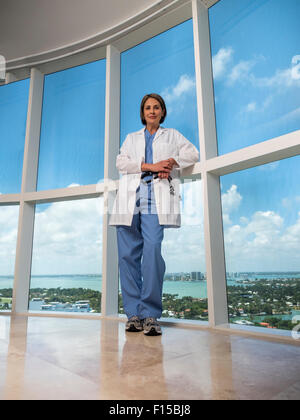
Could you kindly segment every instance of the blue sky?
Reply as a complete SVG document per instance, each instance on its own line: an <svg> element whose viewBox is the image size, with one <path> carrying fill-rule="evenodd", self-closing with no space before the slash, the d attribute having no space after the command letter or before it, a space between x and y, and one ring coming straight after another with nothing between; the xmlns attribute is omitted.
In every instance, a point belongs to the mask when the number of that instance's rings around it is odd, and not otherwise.
<svg viewBox="0 0 300 420"><path fill-rule="evenodd" d="M38 190L60 188L64 188L72 184L95 184L103 177L104 169L104 132L105 110L105 82L106 60L101 60L45 76L41 132L38 183Z"/></svg>
<svg viewBox="0 0 300 420"><path fill-rule="evenodd" d="M213 64L215 103L219 154L224 154L275 137L300 129L300 28L299 24L300 4L299 0L221 0L209 10ZM231 271L240 271L242 265L245 270L289 270L300 270L300 221L299 156L255 168L221 177L227 268Z"/></svg>
<svg viewBox="0 0 300 420"><path fill-rule="evenodd" d="M210 20L211 42L214 70L214 87L216 102L216 114L219 154L225 153L275 137L282 135L300 128L300 27L299 23L300 9L300 2L296 0L222 0L212 7L209 12Z"/></svg>
<svg viewBox="0 0 300 420"><path fill-rule="evenodd" d="M300 128L300 31L298 22L300 14L300 0L221 0L209 11L214 79L215 103L219 153L223 154ZM221 177L226 264L227 271L241 271L300 270L300 160L299 156ZM41 139L39 178L39 189L65 187L72 184L93 184L103 177L105 74L105 60L46 76ZM163 126L176 128L198 147L192 21L190 20L123 53L121 57L121 127L120 142L123 142L127 133L141 128L139 113L140 101L145 93L160 92L166 101L169 114ZM98 210L88 199L83 204L66 207L57 203L38 207L38 222L46 231L35 239L43 254L43 246L50 253L53 270L65 272L60 265L62 249L71 261L72 251L74 256L73 271L85 266L74 244L74 226L78 229L75 236L87 239L84 243L88 250L88 237L92 246L95 238L91 231L91 220L98 220ZM163 249L168 271L205 271L202 192L201 181L183 185L184 203L182 229L166 231ZM1 154L0 192L17 192L20 169L19 158L10 157L13 149L22 154L22 138L25 134L26 100L29 84L25 81L0 88L1 130L17 130L18 135L11 136L19 142L0 142ZM12 258L16 238L17 212L3 207L0 220L0 229L8 247L0 253L0 272L8 255ZM13 121L6 105L7 101L20 110L12 128L3 128ZM34 263L37 271L44 266L41 261ZM19 100L11 103L10 94ZM15 224L8 224L6 220L15 220ZM98 270L99 264L89 265Z"/></svg>
<svg viewBox="0 0 300 420"><path fill-rule="evenodd" d="M0 87L0 193L17 193L21 191L22 171L26 125L27 109L29 89L29 79L5 85Z"/></svg>

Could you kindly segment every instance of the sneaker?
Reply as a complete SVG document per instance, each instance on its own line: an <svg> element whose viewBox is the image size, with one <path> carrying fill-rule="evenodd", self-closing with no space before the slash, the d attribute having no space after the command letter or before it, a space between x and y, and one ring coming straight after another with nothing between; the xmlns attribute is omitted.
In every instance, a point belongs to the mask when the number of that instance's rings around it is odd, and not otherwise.
<svg viewBox="0 0 300 420"><path fill-rule="evenodd" d="M143 330L143 324L141 320L136 316L132 316L131 319L130 317L126 323L126 325L125 330L129 332L139 332Z"/></svg>
<svg viewBox="0 0 300 420"><path fill-rule="evenodd" d="M150 336L155 336L163 334L160 326L156 319L157 318L153 318L149 317L150 318L146 318L143 320L144 334Z"/></svg>

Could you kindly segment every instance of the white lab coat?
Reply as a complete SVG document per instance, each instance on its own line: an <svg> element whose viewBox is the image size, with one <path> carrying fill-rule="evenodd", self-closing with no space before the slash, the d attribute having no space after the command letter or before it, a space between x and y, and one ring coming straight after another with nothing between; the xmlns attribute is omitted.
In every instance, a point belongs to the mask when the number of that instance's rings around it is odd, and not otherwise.
<svg viewBox="0 0 300 420"><path fill-rule="evenodd" d="M171 183L174 189L174 195L170 191L170 182L166 179L154 179L154 193L159 223L168 227L179 227L181 223L180 210L180 170L193 164L199 160L199 153L195 146L190 142L181 134L177 130L159 127L153 141L153 164L173 157L179 166L171 171L171 175L172 179ZM145 160L145 137L144 128L139 131L129 134L126 138L121 148L116 160L116 167L123 176L120 181L117 195L115 199L109 224L112 225L124 225L131 226L133 216L136 202L136 191L140 183L142 174L141 167Z"/></svg>

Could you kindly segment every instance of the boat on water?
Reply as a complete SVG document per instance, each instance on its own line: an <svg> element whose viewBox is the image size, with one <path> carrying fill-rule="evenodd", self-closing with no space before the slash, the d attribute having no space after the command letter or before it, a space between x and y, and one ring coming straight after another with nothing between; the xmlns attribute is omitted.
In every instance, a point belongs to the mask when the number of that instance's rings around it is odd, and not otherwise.
<svg viewBox="0 0 300 420"><path fill-rule="evenodd" d="M44 304L45 305L41 305L41 310L52 310L53 306L52 305Z"/></svg>
<svg viewBox="0 0 300 420"><path fill-rule="evenodd" d="M254 325L254 323L246 320L238 320L233 322L234 324L243 325Z"/></svg>

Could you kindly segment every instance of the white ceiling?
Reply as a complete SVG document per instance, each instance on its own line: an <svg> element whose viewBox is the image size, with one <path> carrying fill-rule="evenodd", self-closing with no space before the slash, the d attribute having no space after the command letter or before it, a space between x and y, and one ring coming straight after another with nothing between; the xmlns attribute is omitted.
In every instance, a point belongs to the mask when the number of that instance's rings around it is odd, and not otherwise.
<svg viewBox="0 0 300 420"><path fill-rule="evenodd" d="M159 3L164 3L163 0L40 0L0 0L0 55L4 56L7 62L29 56L36 55L67 46L95 36L117 26L128 19Z"/></svg>

